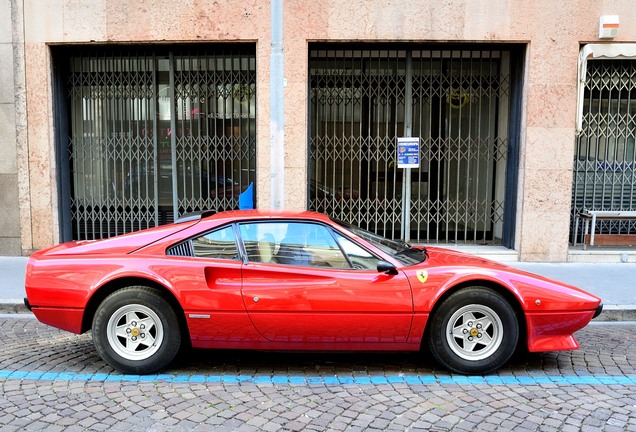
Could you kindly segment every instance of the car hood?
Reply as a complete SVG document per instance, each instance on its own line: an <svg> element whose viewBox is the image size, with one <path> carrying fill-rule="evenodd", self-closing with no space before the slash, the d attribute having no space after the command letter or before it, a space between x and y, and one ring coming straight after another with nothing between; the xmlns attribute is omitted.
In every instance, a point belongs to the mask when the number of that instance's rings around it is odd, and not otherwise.
<svg viewBox="0 0 636 432"><path fill-rule="evenodd" d="M575 286L486 259L461 252L435 247L427 247L428 259L418 265L410 267L405 271L415 292L425 292L434 287L438 290L436 297L441 295L447 289L453 286L480 281L493 283L507 287L519 300L526 311L559 311L571 309L594 310L601 302L600 298ZM432 308L432 303L422 302Z"/></svg>
<svg viewBox="0 0 636 432"><path fill-rule="evenodd" d="M499 262L476 256L467 253L436 247L427 247L428 259L416 268L437 268L443 271L450 271L459 274L480 274L484 276L490 276L494 279L514 282L518 280L522 281L539 280L546 283L545 287L555 284L561 286L567 286L579 290L580 289L569 284L540 275L509 266Z"/></svg>
<svg viewBox="0 0 636 432"><path fill-rule="evenodd" d="M466 253L438 247L433 247L427 246L426 248L428 255L428 259L424 262L431 266L469 266L490 267L498 269L512 269L512 268L498 262Z"/></svg>
<svg viewBox="0 0 636 432"><path fill-rule="evenodd" d="M183 222L175 224L165 225L105 239L97 240L88 240L67 242L38 251L32 254L31 257L38 258L43 256L84 255L123 254L129 254L141 248L182 230L186 229L199 222L199 220L192 220L194 221Z"/></svg>

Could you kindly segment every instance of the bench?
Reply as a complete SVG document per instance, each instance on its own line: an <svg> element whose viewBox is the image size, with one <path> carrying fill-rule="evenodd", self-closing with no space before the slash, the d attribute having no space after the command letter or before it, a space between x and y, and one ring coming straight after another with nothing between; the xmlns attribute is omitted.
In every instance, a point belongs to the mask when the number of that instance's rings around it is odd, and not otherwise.
<svg viewBox="0 0 636 432"><path fill-rule="evenodd" d="M614 211L602 210L598 211L594 210L583 210L577 213L577 220L575 226L574 245L576 246L578 231L578 219L584 219L583 245L583 249L586 250L586 241L591 221L590 243L589 241L590 246L594 246L596 222L598 220L636 220L636 211L626 211L620 210Z"/></svg>

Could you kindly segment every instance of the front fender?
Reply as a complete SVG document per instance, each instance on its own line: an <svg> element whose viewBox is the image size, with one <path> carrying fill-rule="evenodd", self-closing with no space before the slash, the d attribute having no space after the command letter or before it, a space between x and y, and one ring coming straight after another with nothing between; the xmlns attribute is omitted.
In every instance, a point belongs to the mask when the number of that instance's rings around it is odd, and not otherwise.
<svg viewBox="0 0 636 432"><path fill-rule="evenodd" d="M529 351L571 350L579 347L572 334L587 325L600 308L601 299L576 287L543 277L520 271L503 269L455 268L420 269L413 272L409 279L412 285L414 298L414 309L416 314L431 314L443 298L460 287L480 285L499 288L510 301L514 299L517 303L515 307L523 313L526 330L526 343Z"/></svg>
<svg viewBox="0 0 636 432"><path fill-rule="evenodd" d="M441 299L458 287L467 286L498 286L507 291L513 296L520 306L523 305L524 299L517 287L506 278L502 278L497 272L484 269L464 268L446 269L440 268L436 269L425 270L421 269L415 270L409 276L414 298L414 309L415 313L430 313Z"/></svg>

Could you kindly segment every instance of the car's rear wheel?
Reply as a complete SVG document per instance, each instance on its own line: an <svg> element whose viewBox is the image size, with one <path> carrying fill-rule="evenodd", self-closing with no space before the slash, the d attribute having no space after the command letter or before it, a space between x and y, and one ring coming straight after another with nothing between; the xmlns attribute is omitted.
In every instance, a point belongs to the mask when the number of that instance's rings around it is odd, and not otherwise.
<svg viewBox="0 0 636 432"><path fill-rule="evenodd" d="M466 374L483 374L491 372L499 368L507 362L515 351L519 335L519 324L514 310L508 301L494 290L483 287L469 287L456 292L442 302L431 318L428 340L431 353L440 364L451 371Z"/></svg>
<svg viewBox="0 0 636 432"><path fill-rule="evenodd" d="M178 318L173 308L157 289L142 286L126 287L113 293L99 305L93 320L92 332L94 344L100 357L114 368L124 373L145 374L156 372L166 367L176 357L181 345L181 335Z"/></svg>

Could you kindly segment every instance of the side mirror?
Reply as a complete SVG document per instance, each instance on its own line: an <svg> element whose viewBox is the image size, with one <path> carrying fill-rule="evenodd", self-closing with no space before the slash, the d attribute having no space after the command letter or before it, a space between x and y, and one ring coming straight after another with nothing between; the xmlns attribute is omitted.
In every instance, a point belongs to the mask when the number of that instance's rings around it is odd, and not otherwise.
<svg viewBox="0 0 636 432"><path fill-rule="evenodd" d="M385 261L380 260L377 264L377 271L383 273L385 273L389 275L395 275L399 274L395 266Z"/></svg>

